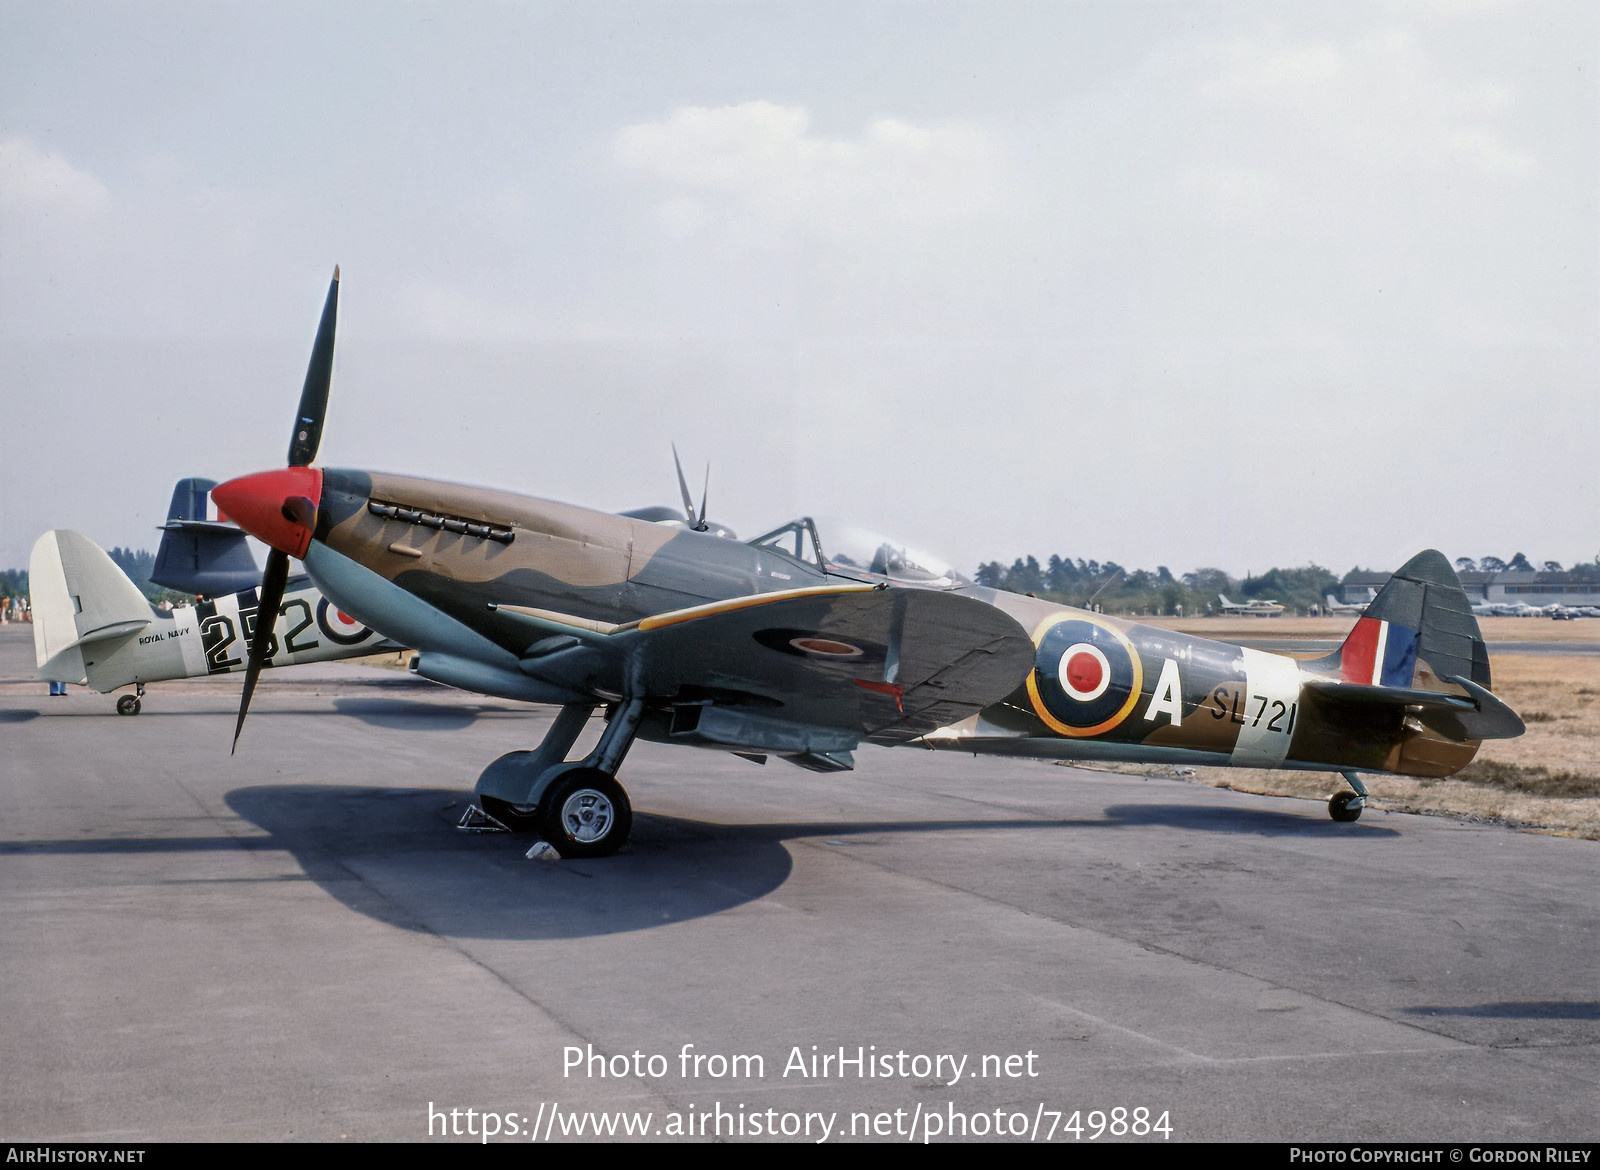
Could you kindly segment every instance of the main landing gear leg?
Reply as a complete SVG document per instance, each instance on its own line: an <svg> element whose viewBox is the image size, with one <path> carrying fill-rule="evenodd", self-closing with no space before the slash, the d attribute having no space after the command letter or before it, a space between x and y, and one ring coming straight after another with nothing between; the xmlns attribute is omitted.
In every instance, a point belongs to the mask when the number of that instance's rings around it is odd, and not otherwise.
<svg viewBox="0 0 1600 1170"><path fill-rule="evenodd" d="M631 829L631 804L614 775L634 740L645 708L642 699L620 702L594 750L578 762L565 759L594 709L586 704L566 705L536 751L511 752L493 762L480 776L475 791L487 817L514 832L537 832L566 858L604 856L615 852L626 840ZM470 808L460 827L467 829L486 827L473 817L477 810Z"/></svg>
<svg viewBox="0 0 1600 1170"><path fill-rule="evenodd" d="M1353 822L1357 820L1366 804L1369 793L1359 774L1352 770L1344 770L1341 774L1354 790L1353 792L1338 791L1329 797L1329 816L1337 822Z"/></svg>
<svg viewBox="0 0 1600 1170"><path fill-rule="evenodd" d="M613 714L594 751L578 764L566 767L552 778L539 804L540 833L565 858L609 856L624 844L631 830L631 804L623 787L615 780L615 772L634 741L644 709L643 700L624 700Z"/></svg>

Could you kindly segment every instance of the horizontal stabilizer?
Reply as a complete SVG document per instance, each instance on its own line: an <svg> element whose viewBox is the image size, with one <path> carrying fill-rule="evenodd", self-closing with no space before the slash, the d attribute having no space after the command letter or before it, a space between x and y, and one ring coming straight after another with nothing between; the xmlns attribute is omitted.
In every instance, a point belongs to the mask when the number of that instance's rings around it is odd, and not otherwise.
<svg viewBox="0 0 1600 1170"><path fill-rule="evenodd" d="M1446 715L1444 719L1426 719L1430 726L1458 741L1513 738L1525 733L1525 725L1515 711L1486 689L1464 678L1451 676L1443 680L1460 686L1469 693L1464 695L1402 687L1351 683L1328 679L1309 680L1304 686L1340 705L1381 708L1419 715Z"/></svg>

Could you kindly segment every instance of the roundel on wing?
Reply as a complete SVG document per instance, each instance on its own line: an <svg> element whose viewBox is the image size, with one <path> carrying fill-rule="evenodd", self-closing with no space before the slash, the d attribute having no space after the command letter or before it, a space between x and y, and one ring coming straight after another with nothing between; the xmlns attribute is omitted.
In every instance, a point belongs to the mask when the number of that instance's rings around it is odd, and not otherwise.
<svg viewBox="0 0 1600 1170"><path fill-rule="evenodd" d="M1090 620L1067 619L1048 626L1037 639L1035 668L1028 680L1028 689L1035 711L1055 732L1072 737L1094 736L1119 725L1136 703L1142 684L1142 667L1135 648L1119 630Z"/></svg>

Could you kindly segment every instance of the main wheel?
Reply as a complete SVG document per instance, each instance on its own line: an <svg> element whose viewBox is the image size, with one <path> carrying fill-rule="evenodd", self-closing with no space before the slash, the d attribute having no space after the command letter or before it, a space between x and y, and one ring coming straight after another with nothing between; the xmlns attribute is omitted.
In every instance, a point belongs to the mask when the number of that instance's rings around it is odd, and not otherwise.
<svg viewBox="0 0 1600 1170"><path fill-rule="evenodd" d="M1363 805L1359 804L1352 806L1352 802L1358 798L1356 793L1345 791L1340 791L1329 797L1329 815L1335 822L1354 822L1360 817Z"/></svg>
<svg viewBox="0 0 1600 1170"><path fill-rule="evenodd" d="M546 793L540 809L540 826L543 837L566 858L583 858L607 856L616 852L627 839L631 829L631 806L625 791L612 776L597 769L587 768L561 776Z"/></svg>
<svg viewBox="0 0 1600 1170"><path fill-rule="evenodd" d="M119 715L129 716L139 714L141 707L141 703L138 697L134 695L122 695L117 701L116 708Z"/></svg>

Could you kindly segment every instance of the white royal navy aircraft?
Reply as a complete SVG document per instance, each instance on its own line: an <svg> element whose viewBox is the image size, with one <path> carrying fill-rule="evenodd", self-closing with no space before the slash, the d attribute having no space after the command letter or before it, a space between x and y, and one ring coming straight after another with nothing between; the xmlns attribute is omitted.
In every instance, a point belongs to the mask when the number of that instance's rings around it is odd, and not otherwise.
<svg viewBox="0 0 1600 1170"><path fill-rule="evenodd" d="M100 547L82 533L57 529L40 536L30 555L29 576L37 673L47 681L87 686L102 693L133 687L117 699L116 710L123 715L138 715L148 682L244 671L257 620L259 572L241 529L218 515L208 496L214 481L190 478L177 484L151 580L156 584L199 596L194 604L158 610ZM302 574L287 581L266 661L270 666L329 660L404 649L339 610Z"/></svg>

